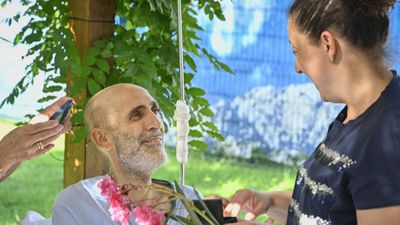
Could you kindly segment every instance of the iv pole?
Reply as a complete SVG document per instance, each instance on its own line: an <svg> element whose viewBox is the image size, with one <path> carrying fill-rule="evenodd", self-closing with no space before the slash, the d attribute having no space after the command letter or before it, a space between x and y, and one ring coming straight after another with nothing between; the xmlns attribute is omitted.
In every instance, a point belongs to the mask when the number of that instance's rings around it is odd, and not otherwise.
<svg viewBox="0 0 400 225"><path fill-rule="evenodd" d="M184 73L183 50L183 43L182 20L182 9L181 0L177 0L178 10L178 36L179 64L180 86L180 100L177 101L176 105L176 109L174 117L177 122L177 139L176 154L177 160L180 164L180 184L184 186L185 174L185 164L187 163L188 153L187 139L189 130L189 126L188 121L190 118L189 108L186 104L185 99L185 92Z"/></svg>

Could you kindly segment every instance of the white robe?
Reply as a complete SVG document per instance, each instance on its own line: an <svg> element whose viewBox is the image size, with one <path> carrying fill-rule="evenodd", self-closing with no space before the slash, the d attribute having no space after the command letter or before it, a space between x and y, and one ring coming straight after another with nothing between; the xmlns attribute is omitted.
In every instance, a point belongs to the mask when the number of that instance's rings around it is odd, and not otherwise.
<svg viewBox="0 0 400 225"><path fill-rule="evenodd" d="M120 223L112 221L108 209L109 207L105 198L100 194L100 190L97 186L98 182L102 180L105 176L100 176L84 180L83 180L64 189L58 196L53 207L52 220L52 225L73 225L77 224L86 225L105 225L116 224L120 225ZM176 201L175 207L173 208L177 209L176 214L182 216L186 217L188 213L180 201ZM182 190L183 190L187 198L196 199L197 198L192 187L184 186ZM135 220L131 213L130 220L130 225L136 225ZM167 224L171 225L180 224L170 219Z"/></svg>

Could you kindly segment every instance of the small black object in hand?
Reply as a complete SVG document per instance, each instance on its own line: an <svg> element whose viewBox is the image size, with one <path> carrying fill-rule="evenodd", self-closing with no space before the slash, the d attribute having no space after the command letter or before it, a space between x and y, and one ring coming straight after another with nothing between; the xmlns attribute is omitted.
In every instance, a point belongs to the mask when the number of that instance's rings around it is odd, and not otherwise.
<svg viewBox="0 0 400 225"><path fill-rule="evenodd" d="M236 217L223 217L223 213L222 200L220 199L204 199L203 201L209 210L216 220L220 225L225 224L237 222L237 221ZM201 210L204 210L199 200L193 200L195 206ZM200 219L203 224L204 225L209 225L209 224L205 219L200 216L199 217Z"/></svg>
<svg viewBox="0 0 400 225"><path fill-rule="evenodd" d="M70 100L65 103L64 104L59 110L50 117L50 120L58 120L60 124L64 124L64 122L68 114L72 107L72 100Z"/></svg>

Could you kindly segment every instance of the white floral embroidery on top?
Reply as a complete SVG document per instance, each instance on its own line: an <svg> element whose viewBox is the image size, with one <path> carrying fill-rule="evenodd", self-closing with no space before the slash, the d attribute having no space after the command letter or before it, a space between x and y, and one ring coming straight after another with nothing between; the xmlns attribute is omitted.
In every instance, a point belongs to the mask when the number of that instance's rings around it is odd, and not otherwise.
<svg viewBox="0 0 400 225"><path fill-rule="evenodd" d="M308 176L307 168L306 170L302 164L299 169L299 176L297 180L297 184L300 184L304 179L304 184L306 188L310 189L311 193L314 195L321 195L323 196L332 195L334 194L333 189L328 186L325 184L318 182L315 181Z"/></svg>
<svg viewBox="0 0 400 225"><path fill-rule="evenodd" d="M328 166L335 165L333 166L340 165L344 168L348 168L353 165L357 163L357 161L351 159L351 158L344 154L341 154L335 151L328 147L323 143L322 143L318 149L324 158L328 159L330 161L328 165Z"/></svg>
<svg viewBox="0 0 400 225"><path fill-rule="evenodd" d="M302 213L296 200L292 199L290 205L290 206L294 213L295 218L297 221L299 225L331 225L331 222L323 219L317 216L311 215L307 215Z"/></svg>

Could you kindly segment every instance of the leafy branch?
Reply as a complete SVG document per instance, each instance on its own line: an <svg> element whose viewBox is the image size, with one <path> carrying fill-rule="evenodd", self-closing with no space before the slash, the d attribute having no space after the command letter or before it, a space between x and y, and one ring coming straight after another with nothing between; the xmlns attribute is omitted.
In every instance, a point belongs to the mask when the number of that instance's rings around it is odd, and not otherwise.
<svg viewBox="0 0 400 225"><path fill-rule="evenodd" d="M145 88L159 101L166 127L173 125L174 106L180 95L179 90L177 31L177 11L176 1L164 0L115 0L117 8L116 15L121 22L116 25L114 35L95 42L82 58L79 55L71 28L71 24L68 15L68 1L64 0L57 1L39 0L22 0L21 4L29 7L24 13L18 13L4 22L10 24L19 21L21 17L29 17L30 21L15 37L14 44L26 44L30 46L26 57L33 57L32 63L26 67L26 73L13 89L11 93L0 102L0 108L7 104L13 104L18 96L24 93L35 81L38 75L44 75L45 81L42 90L45 96L37 101L42 103L56 99L55 93L67 91L68 95L73 96L85 89L89 92L85 101L99 91L106 87L117 83L126 82L137 84ZM216 70L222 70L233 73L231 69L209 53L197 43L201 39L196 35L203 30L198 24L196 18L198 11L203 10L210 20L217 18L224 21L220 0L201 0L195 1L183 0L182 4L183 10L184 62L194 73L185 73L185 82L186 100L191 108L192 117L190 121L192 139L189 144L195 149L200 150L207 148L207 144L200 139L207 134L218 140L224 140L217 127L209 119L215 115L205 97L205 91L191 84L197 70L194 57L206 57ZM83 113L79 111L72 120L74 124L83 124ZM68 70L72 73L73 84L69 89L65 90ZM86 132L77 132L76 142L85 138ZM6 6L11 0L0 0L1 6ZM85 104L76 106L81 110Z"/></svg>

